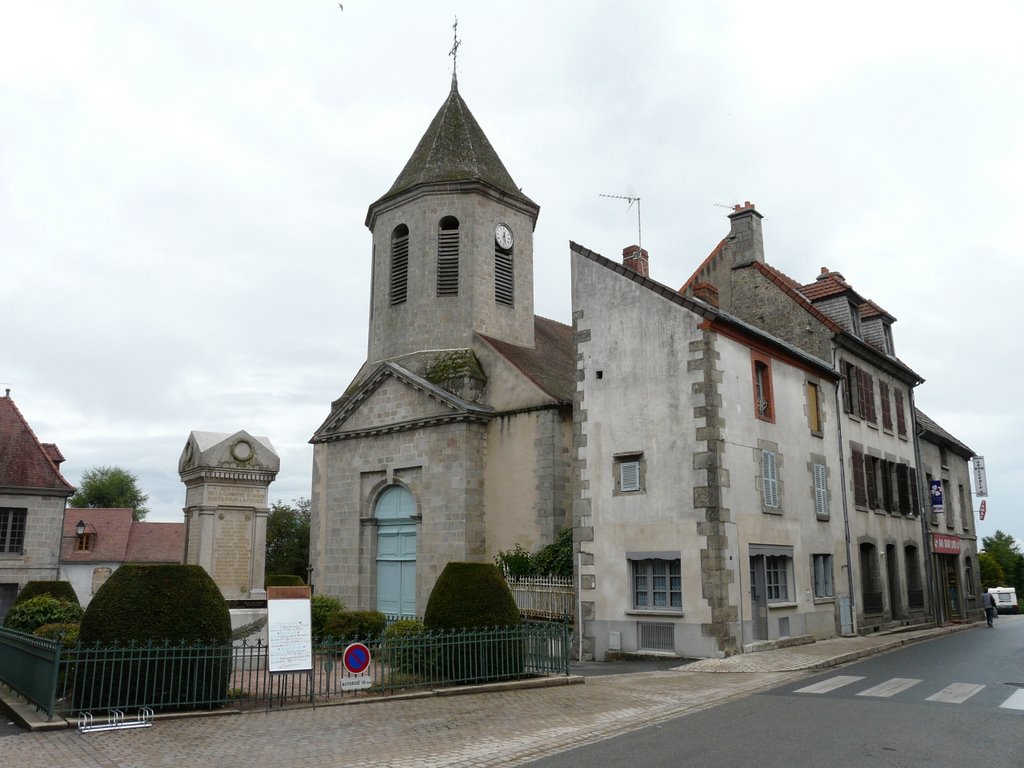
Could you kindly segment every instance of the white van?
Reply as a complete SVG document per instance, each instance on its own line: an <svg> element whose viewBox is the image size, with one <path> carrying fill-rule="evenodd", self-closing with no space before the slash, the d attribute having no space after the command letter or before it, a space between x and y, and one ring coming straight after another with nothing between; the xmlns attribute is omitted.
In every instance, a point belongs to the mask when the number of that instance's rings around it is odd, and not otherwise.
<svg viewBox="0 0 1024 768"><path fill-rule="evenodd" d="M998 613L1019 613L1020 609L1016 593L1015 588L1011 587L994 587L987 591L992 595Z"/></svg>

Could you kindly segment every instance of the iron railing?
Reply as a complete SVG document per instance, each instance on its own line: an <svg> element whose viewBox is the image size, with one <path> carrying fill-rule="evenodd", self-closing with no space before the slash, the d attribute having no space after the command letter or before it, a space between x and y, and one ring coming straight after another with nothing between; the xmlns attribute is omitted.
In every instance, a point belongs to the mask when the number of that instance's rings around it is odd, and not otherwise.
<svg viewBox="0 0 1024 768"><path fill-rule="evenodd" d="M262 641L220 645L157 643L99 646L81 644L69 647L16 632L0 631L0 681L9 684L46 714L68 716L111 711L212 709L229 705L239 707L266 707L289 703L326 701L346 696L386 696L399 692L548 675L569 675L570 631L565 622L532 622L510 627L418 632L361 640L371 652L370 665L358 676L345 669L344 654L351 641L327 639L312 646L312 669L293 672L268 672L268 645ZM44 652L18 657L10 652L24 646L41 648ZM24 676L42 681L31 685L23 681ZM26 674L17 675L19 665Z"/></svg>
<svg viewBox="0 0 1024 768"><path fill-rule="evenodd" d="M921 609L925 608L924 590L922 589L908 589L908 609Z"/></svg>
<svg viewBox="0 0 1024 768"><path fill-rule="evenodd" d="M884 611L883 597L881 592L864 592L862 596L864 614L882 614Z"/></svg>
<svg viewBox="0 0 1024 768"><path fill-rule="evenodd" d="M544 619L571 619L575 611L576 589L572 578L547 576L537 577L513 577L506 572L505 577L521 615L525 618Z"/></svg>

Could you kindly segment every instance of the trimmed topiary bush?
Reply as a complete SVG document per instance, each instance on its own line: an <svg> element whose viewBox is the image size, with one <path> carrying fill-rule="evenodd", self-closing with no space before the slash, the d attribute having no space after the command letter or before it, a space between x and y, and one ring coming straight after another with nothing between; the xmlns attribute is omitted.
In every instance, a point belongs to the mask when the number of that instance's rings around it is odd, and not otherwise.
<svg viewBox="0 0 1024 768"><path fill-rule="evenodd" d="M80 627L79 623L49 623L38 627L33 633L35 636L51 640L61 640L64 647L76 646L79 637Z"/></svg>
<svg viewBox="0 0 1024 768"><path fill-rule="evenodd" d="M79 605L80 601L72 585L68 581L56 580L46 581L28 581L18 594L13 604L16 605L20 602L45 594Z"/></svg>
<svg viewBox="0 0 1024 768"><path fill-rule="evenodd" d="M471 628L515 626L521 624L521 617L507 583L496 566L489 563L449 562L439 577L429 597L424 617L424 624L429 629Z"/></svg>
<svg viewBox="0 0 1024 768"><path fill-rule="evenodd" d="M23 601L14 603L9 610L4 622L6 628L26 633L33 633L40 627L47 624L78 622L82 617L83 612L76 599L74 602L58 598L46 593L42 593Z"/></svg>
<svg viewBox="0 0 1024 768"><path fill-rule="evenodd" d="M339 611L331 615L327 620L323 629L325 636L338 640L347 640L359 638L376 640L384 631L387 625L387 617L379 611Z"/></svg>
<svg viewBox="0 0 1024 768"><path fill-rule="evenodd" d="M490 563L448 562L429 597L423 623L429 630L460 630L480 632L483 636L474 640L454 636L451 643L442 643L435 658L443 675L453 681L482 682L519 676L524 670L524 652L522 640L509 629L521 625L521 617L507 583L497 567ZM484 629L504 628L504 632L494 632L492 637L487 637Z"/></svg>
<svg viewBox="0 0 1024 768"><path fill-rule="evenodd" d="M325 637L325 627L329 618L334 614L344 611L345 606L339 599L328 595L314 595L311 600L311 634L314 639L321 639Z"/></svg>
<svg viewBox="0 0 1024 768"><path fill-rule="evenodd" d="M168 646L206 646L205 650L190 654L192 659L172 664L143 652L133 653L115 661L108 655L94 667L99 679L79 680L76 689L76 704L83 709L111 708L116 701L121 707L148 706L161 709L176 709L200 703L226 701L227 680L230 669L231 620L227 604L213 579L198 565L169 564L153 565L125 564L113 573L92 599L81 622L80 641L85 646L97 645L105 648L128 645L161 647Z"/></svg>
<svg viewBox="0 0 1024 768"><path fill-rule="evenodd" d="M265 587L291 586L305 586L304 580L299 575L268 575L265 580Z"/></svg>

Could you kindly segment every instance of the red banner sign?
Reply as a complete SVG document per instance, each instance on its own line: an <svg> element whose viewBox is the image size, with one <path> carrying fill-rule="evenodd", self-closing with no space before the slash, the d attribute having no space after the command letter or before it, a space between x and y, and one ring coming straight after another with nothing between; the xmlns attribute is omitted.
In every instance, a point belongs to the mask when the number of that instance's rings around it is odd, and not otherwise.
<svg viewBox="0 0 1024 768"><path fill-rule="evenodd" d="M986 500L982 499L980 503L979 516L980 520L984 521L986 514Z"/></svg>
<svg viewBox="0 0 1024 768"><path fill-rule="evenodd" d="M960 541L959 537L952 535L941 534L933 533L933 552L940 554L960 554Z"/></svg>

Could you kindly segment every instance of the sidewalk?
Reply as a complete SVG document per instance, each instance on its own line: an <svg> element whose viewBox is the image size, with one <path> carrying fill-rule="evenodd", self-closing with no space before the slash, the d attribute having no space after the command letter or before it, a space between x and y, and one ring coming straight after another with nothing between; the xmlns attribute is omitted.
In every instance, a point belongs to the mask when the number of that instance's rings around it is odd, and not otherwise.
<svg viewBox="0 0 1024 768"><path fill-rule="evenodd" d="M120 768L155 765L236 766L243 763L258 767L381 766L432 768L436 766L511 766L722 704L818 670L967 628L972 624L869 636L835 639L719 659L697 661L674 668L587 677L575 676L497 684L376 700L376 706L342 704L251 713L173 719L157 717L152 728L84 734L60 722L61 730L28 732L0 739L4 763L22 768ZM5 702L11 694L0 691Z"/></svg>

